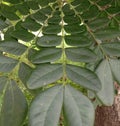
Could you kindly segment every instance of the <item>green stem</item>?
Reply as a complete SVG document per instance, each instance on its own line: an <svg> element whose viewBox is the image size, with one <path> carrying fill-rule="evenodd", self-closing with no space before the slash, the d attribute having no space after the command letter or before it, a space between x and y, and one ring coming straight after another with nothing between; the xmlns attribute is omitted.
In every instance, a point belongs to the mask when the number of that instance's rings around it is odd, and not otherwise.
<svg viewBox="0 0 120 126"><path fill-rule="evenodd" d="M62 62L63 70L63 74L62 81L63 85L66 85L66 81L67 83L66 78L66 60L65 47L65 42L64 35L65 37L64 24L64 19L63 21L64 14L62 10L63 3L62 1L60 5L61 17L61 28L62 26L61 31L62 41L61 45L62 51Z"/></svg>

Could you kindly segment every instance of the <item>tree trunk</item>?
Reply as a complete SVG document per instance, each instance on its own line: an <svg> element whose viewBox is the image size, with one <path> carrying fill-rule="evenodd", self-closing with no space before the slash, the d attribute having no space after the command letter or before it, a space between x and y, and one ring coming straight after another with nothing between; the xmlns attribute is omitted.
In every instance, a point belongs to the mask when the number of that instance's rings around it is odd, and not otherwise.
<svg viewBox="0 0 120 126"><path fill-rule="evenodd" d="M109 106L98 106L96 109L95 121L95 125L93 126L120 126L120 87L119 89L117 88L116 88L118 92L117 96L115 96L114 103L113 105L108 107Z"/></svg>

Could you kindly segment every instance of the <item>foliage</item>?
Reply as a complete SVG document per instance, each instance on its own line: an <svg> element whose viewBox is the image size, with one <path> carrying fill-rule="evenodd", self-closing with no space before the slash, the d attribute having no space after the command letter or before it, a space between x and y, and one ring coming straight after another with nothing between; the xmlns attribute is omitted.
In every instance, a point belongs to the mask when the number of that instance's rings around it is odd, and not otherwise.
<svg viewBox="0 0 120 126"><path fill-rule="evenodd" d="M107 105L112 105L114 97L114 91L113 82L116 81L120 84L120 59L119 61L120 53L120 0L0 0L0 30L1 34L0 49L0 126L15 126L28 125L24 123L28 111L29 126L58 126L62 119L63 126L93 126L94 122L94 108L90 98L96 98L95 103L101 103ZM29 100L26 100L24 93L27 89ZM35 98L31 102L31 96ZM29 108L30 101L31 103Z"/></svg>

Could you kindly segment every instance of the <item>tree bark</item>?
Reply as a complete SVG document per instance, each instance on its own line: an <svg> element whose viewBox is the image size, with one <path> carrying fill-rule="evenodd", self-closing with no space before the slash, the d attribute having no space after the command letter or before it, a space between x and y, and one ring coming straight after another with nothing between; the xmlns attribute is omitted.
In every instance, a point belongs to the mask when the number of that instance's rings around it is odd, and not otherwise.
<svg viewBox="0 0 120 126"><path fill-rule="evenodd" d="M95 125L93 126L120 126L120 86L119 88L117 87L118 88L114 87L117 89L118 93L115 97L114 99L114 103L113 105L108 107L109 106L99 106L96 108L95 121Z"/></svg>

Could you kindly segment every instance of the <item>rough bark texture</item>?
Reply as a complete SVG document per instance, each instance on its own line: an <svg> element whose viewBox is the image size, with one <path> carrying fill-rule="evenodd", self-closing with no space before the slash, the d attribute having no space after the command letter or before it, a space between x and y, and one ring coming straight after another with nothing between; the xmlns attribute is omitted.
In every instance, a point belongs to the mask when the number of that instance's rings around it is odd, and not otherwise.
<svg viewBox="0 0 120 126"><path fill-rule="evenodd" d="M95 126L120 126L120 119L118 115L118 112L116 110L114 105L110 107L101 106L101 107L98 106L96 110L96 113Z"/></svg>
<svg viewBox="0 0 120 126"><path fill-rule="evenodd" d="M119 90L116 86L115 88L116 88L118 92L117 96L115 96L114 104L113 105L108 107L109 106L98 106L96 109L95 121L95 125L93 126L120 126L120 87Z"/></svg>

